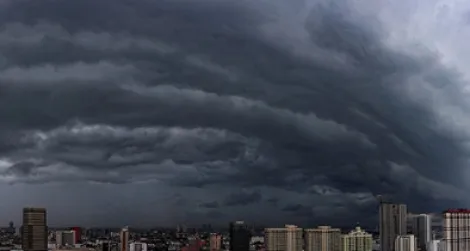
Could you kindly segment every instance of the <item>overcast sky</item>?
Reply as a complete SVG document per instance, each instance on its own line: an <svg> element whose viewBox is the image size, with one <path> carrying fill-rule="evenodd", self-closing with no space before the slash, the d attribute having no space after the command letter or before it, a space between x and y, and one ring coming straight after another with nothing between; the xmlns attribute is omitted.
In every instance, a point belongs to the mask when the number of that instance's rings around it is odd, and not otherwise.
<svg viewBox="0 0 470 251"><path fill-rule="evenodd" d="M357 222L374 225L378 216L375 196L381 194L394 201L407 203L412 212L438 212L446 208L469 206L470 104L468 84L470 60L470 2L463 0L236 0L72 0L0 0L0 199L0 226L11 220L20 225L21 208L27 206L47 206L51 226L82 225L142 226L210 223L217 225L240 219L259 224L274 225L288 223L312 226L316 224L348 225Z"/></svg>

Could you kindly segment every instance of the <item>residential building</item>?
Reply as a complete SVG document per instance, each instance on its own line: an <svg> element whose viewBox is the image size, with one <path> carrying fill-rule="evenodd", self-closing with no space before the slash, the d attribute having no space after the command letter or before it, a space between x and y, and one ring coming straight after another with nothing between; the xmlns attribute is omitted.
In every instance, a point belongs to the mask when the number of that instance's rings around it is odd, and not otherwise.
<svg viewBox="0 0 470 251"><path fill-rule="evenodd" d="M312 229L306 229L304 237L305 239L305 251L340 251L341 237L341 232L339 228L333 228L329 226L319 226L318 228Z"/></svg>

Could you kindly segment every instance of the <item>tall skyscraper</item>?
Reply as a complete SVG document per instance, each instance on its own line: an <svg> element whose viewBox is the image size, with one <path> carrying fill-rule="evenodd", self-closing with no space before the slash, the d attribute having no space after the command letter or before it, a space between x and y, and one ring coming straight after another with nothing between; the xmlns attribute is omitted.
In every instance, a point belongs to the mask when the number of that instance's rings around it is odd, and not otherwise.
<svg viewBox="0 0 470 251"><path fill-rule="evenodd" d="M237 221L230 223L229 235L230 237L230 250L228 251L248 251L250 250L250 246L251 232L246 224L242 221Z"/></svg>
<svg viewBox="0 0 470 251"><path fill-rule="evenodd" d="M449 209L443 213L443 240L445 243L446 251L466 251L470 250L470 209Z"/></svg>
<svg viewBox="0 0 470 251"><path fill-rule="evenodd" d="M344 251L372 251L372 247L373 239L372 234L366 232L359 227L357 227L353 230L347 234L341 236L341 250Z"/></svg>
<svg viewBox="0 0 470 251"><path fill-rule="evenodd" d="M283 228L265 228L265 251L302 251L303 247L303 233L302 228L292 225L287 225Z"/></svg>
<svg viewBox="0 0 470 251"><path fill-rule="evenodd" d="M129 251L129 232L128 227L126 227L122 229L120 233L120 250L118 251Z"/></svg>
<svg viewBox="0 0 470 251"><path fill-rule="evenodd" d="M340 251L341 245L340 247L341 233L340 229L336 228L332 228L329 226L319 226L318 228L312 229L305 229L305 251Z"/></svg>
<svg viewBox="0 0 470 251"><path fill-rule="evenodd" d="M396 238L400 235L406 235L407 217L407 209L406 205L402 204L394 204L381 201L379 211L380 238L381 251L399 251L395 249L395 242Z"/></svg>
<svg viewBox="0 0 470 251"><path fill-rule="evenodd" d="M22 249L25 251L48 251L48 237L47 220L47 216L46 209L42 208L23 208L23 213L22 240Z"/></svg>
<svg viewBox="0 0 470 251"><path fill-rule="evenodd" d="M415 236L413 235L398 235L395 241L395 250L398 251L416 251L416 244Z"/></svg>
<svg viewBox="0 0 470 251"><path fill-rule="evenodd" d="M420 214L418 215L414 215L412 219L411 220L412 222L411 233L415 236L417 243L418 248L422 251L426 251L427 249L427 245L431 240L431 234L432 236L431 227L431 216L426 214Z"/></svg>

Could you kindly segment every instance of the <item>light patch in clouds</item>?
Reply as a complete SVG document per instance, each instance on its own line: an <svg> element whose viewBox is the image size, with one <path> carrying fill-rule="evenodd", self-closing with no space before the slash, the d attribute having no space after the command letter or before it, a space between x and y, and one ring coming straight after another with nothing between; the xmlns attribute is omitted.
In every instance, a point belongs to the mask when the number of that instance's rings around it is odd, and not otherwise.
<svg viewBox="0 0 470 251"><path fill-rule="evenodd" d="M8 68L0 71L0 80L9 83L15 82L26 83L34 82L48 84L73 82L87 82L91 81L120 80L131 77L129 76L138 71L131 65L118 65L108 62L103 61L95 64L88 64L81 62L75 63L68 65L52 65L48 64L41 66L36 66L28 68L22 68L18 67Z"/></svg>
<svg viewBox="0 0 470 251"><path fill-rule="evenodd" d="M172 86L167 86L161 85L153 88L149 88L132 85L133 86L125 85L124 89L137 93L144 96L149 96L173 103L181 103L199 105L199 106L213 104L213 107L219 109L224 108L225 113L230 113L234 116L248 116L265 123L273 123L304 132L309 138L322 140L351 139L359 141L367 147L374 147L373 143L369 141L365 135L350 129L345 126L329 120L324 120L311 113L307 114L296 113L286 109L272 107L263 102L236 96L221 96L214 93L208 93L200 90L184 89L179 89Z"/></svg>
<svg viewBox="0 0 470 251"><path fill-rule="evenodd" d="M22 45L23 46L35 46L44 42L45 39L55 39L64 42L69 42L75 45L90 49L101 51L110 50L129 50L135 48L156 52L162 54L168 54L176 52L178 50L176 46L170 45L163 42L152 39L141 37L135 37L128 33L116 34L102 32L98 33L87 31L72 34L59 25L43 22L41 22L31 26L20 23L11 23L4 25L0 31L0 46Z"/></svg>

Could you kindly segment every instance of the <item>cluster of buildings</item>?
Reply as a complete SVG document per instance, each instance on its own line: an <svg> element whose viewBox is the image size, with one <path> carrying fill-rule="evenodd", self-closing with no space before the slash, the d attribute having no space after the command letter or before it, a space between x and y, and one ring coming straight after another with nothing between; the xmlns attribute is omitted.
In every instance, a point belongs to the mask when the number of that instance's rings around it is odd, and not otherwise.
<svg viewBox="0 0 470 251"><path fill-rule="evenodd" d="M379 234L378 238L358 227L347 233L343 233L341 229L328 226L320 226L316 228L303 229L294 225L286 225L280 228L265 228L264 233L264 242L261 250L269 251L376 251L470 251L470 209L451 209L444 211L441 217L440 231L432 231L432 216L428 214L412 214L407 211L407 206L403 204L388 203L381 201L379 209ZM229 251L249 251L248 244L250 239L244 237L245 248L231 249ZM237 247L243 245L237 243Z"/></svg>
<svg viewBox="0 0 470 251"><path fill-rule="evenodd" d="M425 214L410 214L405 204L398 204L381 202L379 209L379 219L378 236L357 226L352 231L344 232L339 228L328 226L319 226L315 228L303 228L293 225L287 225L277 228L264 228L261 235L256 235L250 227L242 221L230 222L228 234L215 233L209 229L207 233L195 231L190 232L179 228L176 233L158 232L158 238L154 238L156 231L151 234L133 234L127 226L115 232L108 232L105 237L86 238L79 227L52 231L47 226L47 214L45 208L23 208L23 224L20 229L18 239L20 246L13 246L9 249L0 246L0 251L20 250L29 251L46 251L50 250L61 251L84 250L103 251L374 251L470 251L470 210L464 209L452 209L444 211L441 216L442 222L439 232L433 231L431 215ZM2 231L13 237L16 229L11 222L10 226Z"/></svg>

